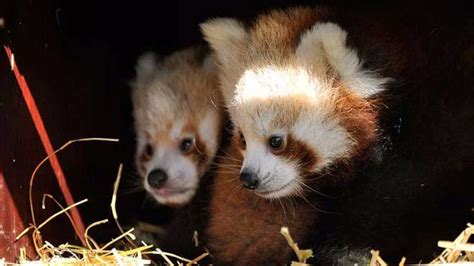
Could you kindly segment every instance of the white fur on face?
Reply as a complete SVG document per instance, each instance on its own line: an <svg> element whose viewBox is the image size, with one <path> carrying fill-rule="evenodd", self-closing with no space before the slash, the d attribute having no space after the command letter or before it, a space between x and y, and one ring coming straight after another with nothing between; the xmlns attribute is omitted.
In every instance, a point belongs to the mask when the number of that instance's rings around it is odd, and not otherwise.
<svg viewBox="0 0 474 266"><path fill-rule="evenodd" d="M152 53L146 53L138 60L136 68L136 77L130 84L132 88L133 113L137 138L136 162L138 171L143 179L143 187L162 204L184 205L191 200L199 186L200 180L212 160L219 144L222 118L221 101L221 95L217 88L215 63L212 56L208 55L203 59L204 50L198 47L194 47L175 52L169 56L160 60ZM158 188L150 187L147 180L148 174L156 169L160 169L167 173L167 181ZM202 150L204 154L198 155L195 150L187 152L182 152L179 147L185 137L199 140L197 148L206 147ZM151 145L154 151L152 155L145 154L146 145Z"/></svg>
<svg viewBox="0 0 474 266"><path fill-rule="evenodd" d="M165 134L166 138L161 139L162 142L155 146L153 155L148 162L144 163L147 172L141 173L144 178L143 183L144 187L156 200L162 204L184 205L192 199L196 192L199 186L200 178L204 173L200 172L198 168L197 163L188 156L184 155L179 151L178 146L181 139L188 138L195 138L194 132L184 132L183 129L185 121L184 119L175 120L172 128ZM202 116L202 120L198 121L198 132L205 145L207 150L201 152L206 152L209 158L213 158L217 150L219 137L219 115L216 110L210 109L206 114ZM150 187L147 181L148 174L155 169L162 169L167 173L168 179L162 188L156 189ZM138 161L139 151L143 151L144 147L152 141L146 139L144 134L138 131L137 158ZM153 136L160 129L149 129L149 134ZM210 159L207 164L211 163Z"/></svg>
<svg viewBox="0 0 474 266"><path fill-rule="evenodd" d="M300 96L312 99L317 98L327 97L330 93L324 90L324 82L313 78L304 68L279 68L272 66L267 66L269 67L254 69L249 69L245 71L235 87L233 104L242 104L249 101L271 99L271 98L293 96Z"/></svg>
<svg viewBox="0 0 474 266"><path fill-rule="evenodd" d="M179 150L179 144L180 140L190 137L191 138L195 137L192 132L183 132L184 118L176 121L170 131L162 135L166 136L161 139L162 143L158 143L154 148L154 153L148 162L144 163L146 169L144 173L141 173L144 178L143 181L144 187L156 200L162 204L184 205L190 201L198 188L200 180L200 174L194 161L190 158L182 154ZM168 179L162 187L155 189L149 186L147 179L148 174L155 169L162 169L167 173ZM141 140L140 137L138 145L144 145L139 147L136 152L143 151L145 145L152 142L149 140ZM151 135L156 134L156 130L148 133Z"/></svg>
<svg viewBox="0 0 474 266"><path fill-rule="evenodd" d="M311 171L315 174L323 170L337 160L342 158L346 158L350 156L354 143L346 129L340 125L335 117L327 117L315 115L315 113L309 111L302 113L293 126L285 134L285 130L275 130L270 128L269 121L258 121L259 123L266 124L264 132L255 137L255 130L258 126L252 127L253 131L246 139L246 149L242 151L243 157L242 171L249 171L258 175L260 186L254 191L261 196L267 198L276 198L290 196L302 191L301 182L305 182L305 178L300 172L298 158L290 160L272 153L267 145L269 136L276 135L286 137L289 132L295 140L301 141L311 148L317 157L317 163Z"/></svg>
<svg viewBox="0 0 474 266"><path fill-rule="evenodd" d="M302 113L296 122L293 126L291 131L294 137L302 141L315 151L318 156L318 163L315 169L312 169L316 172L321 170L335 161L335 160L349 157L351 154L351 149L355 144L350 135L344 127L340 125L337 118L328 114L320 113L310 109L309 112Z"/></svg>
<svg viewBox="0 0 474 266"><path fill-rule="evenodd" d="M163 186L158 189L155 189L149 186L146 177L144 181L144 187L156 200L162 204L184 205L190 201L197 191L199 184L199 174L196 165L187 157L181 154L177 148L173 146L168 147L161 147L157 150L150 161L146 164L147 172L146 176L155 169L162 169L167 173L168 179Z"/></svg>
<svg viewBox="0 0 474 266"><path fill-rule="evenodd" d="M295 164L271 153L265 143L262 143L249 139L247 143L247 147L245 151L243 151L244 159L242 166L243 170L251 172L257 175L259 180L259 185L255 192L261 196L267 198L277 198L289 195L295 193L295 188L299 186L297 180L299 177L297 169Z"/></svg>
<svg viewBox="0 0 474 266"><path fill-rule="evenodd" d="M281 55L272 52L273 46L268 49L252 43L261 40L246 32L245 28L237 21L228 19L216 19L202 25L202 29L206 39L214 49L221 66L221 79L222 89L231 118L246 138L247 148L244 152L244 167L252 167L258 174L260 178L273 177L270 181L257 189L284 187L283 191L272 195L278 197L289 195L299 189L296 181L286 188L285 181L298 180L299 176L297 162L288 162L269 152L265 142L274 132L271 121L276 117L281 117L287 133L310 147L318 157L313 173L318 173L339 159L351 157L355 142L336 114L339 97L349 92L351 96L356 96L362 99L369 98L382 91L390 79L379 77L376 73L362 68L362 61L354 50L346 44L347 33L334 23L315 23L311 29L301 35L301 40L293 55L289 53L287 62L277 61L280 67L275 66L275 58ZM263 55L256 60L244 56L251 54L259 54ZM258 68L252 67L252 65L265 66ZM339 88L334 86L342 84Z"/></svg>
<svg viewBox="0 0 474 266"><path fill-rule="evenodd" d="M296 139L306 144L318 156L317 163L311 171L317 173L338 159L348 157L351 153L353 142L349 133L340 123L334 111L335 88L329 87L327 82L319 80L303 69L279 69L275 67L269 67L253 70L247 70L237 84L234 98L234 102L231 106L230 111L236 125L240 127L246 139L247 147L243 152L244 160L242 168L256 173L260 180L256 193L267 198L275 198L287 196L294 194L301 190L300 183L305 181L299 172L297 157L292 161L271 153L267 145L268 138L273 135L286 136L290 134ZM291 123L284 128L274 128L274 119L295 112L299 113ZM304 99L304 106L297 107L298 103L290 104L295 97L299 100Z"/></svg>
<svg viewBox="0 0 474 266"><path fill-rule="evenodd" d="M208 156L213 158L218 148L219 142L219 132L220 118L217 110L213 109L209 109L208 111L202 119L199 124L199 128L198 128L201 139L205 144L208 151Z"/></svg>

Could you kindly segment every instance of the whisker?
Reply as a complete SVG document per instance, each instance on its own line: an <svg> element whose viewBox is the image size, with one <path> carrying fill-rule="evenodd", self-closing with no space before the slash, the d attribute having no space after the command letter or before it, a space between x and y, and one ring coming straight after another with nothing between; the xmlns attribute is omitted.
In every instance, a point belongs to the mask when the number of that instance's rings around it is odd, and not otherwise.
<svg viewBox="0 0 474 266"><path fill-rule="evenodd" d="M152 207L158 207L160 206L159 202L148 193L146 193L143 201L142 204L141 208L143 209L147 203L152 205Z"/></svg>
<svg viewBox="0 0 474 266"><path fill-rule="evenodd" d="M297 179L295 179L299 184L303 186L307 189L321 196L327 197L328 198L335 199L335 197L328 195L319 191L315 189L310 187L310 186L306 184L302 181Z"/></svg>
<svg viewBox="0 0 474 266"><path fill-rule="evenodd" d="M217 167L211 170L217 171L224 170L230 170L238 173L238 171L239 173L241 168L240 167L226 166L220 166L222 167Z"/></svg>
<svg viewBox="0 0 474 266"><path fill-rule="evenodd" d="M242 162L243 161L227 161L229 162L225 161L215 161L217 162L212 163L216 165L225 164L238 165L240 166Z"/></svg>
<svg viewBox="0 0 474 266"><path fill-rule="evenodd" d="M215 173L221 173L230 174L239 175L240 169L227 169L223 168L221 169L216 169L212 171Z"/></svg>
<svg viewBox="0 0 474 266"><path fill-rule="evenodd" d="M214 186L225 184L230 183L234 181L238 181L238 177L234 178L231 178L227 180L222 181L218 181L214 182L215 183L211 185L214 187L216 187Z"/></svg>
<svg viewBox="0 0 474 266"><path fill-rule="evenodd" d="M312 204L300 190L299 192L299 196L310 206L315 210L323 213L330 214L334 214L331 212L329 212L319 208Z"/></svg>
<svg viewBox="0 0 474 266"><path fill-rule="evenodd" d="M212 165L209 168L213 167L214 168L222 167L223 166L235 168L239 168L240 170L241 166L240 165L230 164L216 163Z"/></svg>
<svg viewBox="0 0 474 266"><path fill-rule="evenodd" d="M232 161L239 162L239 163L243 161L243 160L232 157L224 156L216 155L213 157L221 159L227 159Z"/></svg>
<svg viewBox="0 0 474 266"><path fill-rule="evenodd" d="M216 173L222 173L233 174L238 175L239 173L238 169L217 169L213 172Z"/></svg>
<svg viewBox="0 0 474 266"><path fill-rule="evenodd" d="M123 180L121 186L120 184L118 195L121 196L137 193L144 191L143 183L142 178L138 174L134 173L133 174L129 172L127 175L123 175L126 177Z"/></svg>
<svg viewBox="0 0 474 266"><path fill-rule="evenodd" d="M233 187L234 192L230 194L228 198L227 199L225 204L227 205L232 196L233 197L241 188L241 186L239 183L238 185Z"/></svg>
<svg viewBox="0 0 474 266"><path fill-rule="evenodd" d="M226 150L219 147L218 150L220 151L226 156L230 158L236 159L238 159L234 157L226 151Z"/></svg>
<svg viewBox="0 0 474 266"><path fill-rule="evenodd" d="M218 164L214 166L217 167L225 167L235 169L240 169L241 167L241 166L229 164Z"/></svg>
<svg viewBox="0 0 474 266"><path fill-rule="evenodd" d="M296 204L295 199L293 195L290 195L289 199L291 204L290 208L291 207L293 207L293 218L296 218Z"/></svg>
<svg viewBox="0 0 474 266"><path fill-rule="evenodd" d="M142 187L137 187L139 188L128 189L125 191L119 192L118 195L119 197L126 196L132 194L143 192L145 189Z"/></svg>
<svg viewBox="0 0 474 266"><path fill-rule="evenodd" d="M237 173L239 173L241 168L227 167L214 167L216 168L209 169L207 170L217 171L226 170L233 171Z"/></svg>
<svg viewBox="0 0 474 266"><path fill-rule="evenodd" d="M287 219L286 210L280 198L277 199L279 203L282 208L284 215L285 219L286 217Z"/></svg>

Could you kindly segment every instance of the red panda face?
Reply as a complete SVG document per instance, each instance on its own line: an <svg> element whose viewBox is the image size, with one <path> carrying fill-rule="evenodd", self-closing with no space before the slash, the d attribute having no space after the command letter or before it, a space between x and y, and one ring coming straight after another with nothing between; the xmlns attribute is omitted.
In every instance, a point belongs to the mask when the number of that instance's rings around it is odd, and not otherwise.
<svg viewBox="0 0 474 266"><path fill-rule="evenodd" d="M199 187L201 178L208 168L214 157L219 144L223 125L224 113L221 109L221 96L217 88L217 83L213 61L211 57L198 47L178 51L159 61L153 53L147 53L141 56L136 67L136 77L131 84L132 88L133 115L137 140L136 159L137 168L141 178L141 183L147 192L161 204L179 206L189 203Z"/></svg>
<svg viewBox="0 0 474 266"><path fill-rule="evenodd" d="M189 202L195 194L199 186L200 180L212 160L217 148L218 137L217 118L214 113L210 112L202 120L194 119L182 119L167 123L165 127L156 127L150 131L138 131L138 142L136 159L137 167L143 183L144 188L159 202L166 205L180 206Z"/></svg>
<svg viewBox="0 0 474 266"><path fill-rule="evenodd" d="M308 187L307 180L312 176L321 173L337 162L350 160L363 149L375 138L377 129L376 112L371 103L371 98L384 89L384 85L389 79L380 77L373 71L363 69L356 51L348 47L346 43L347 33L336 24L327 22L308 25L306 20L298 21L299 16L295 16L293 21L281 22L289 17L277 12L258 21L248 29L235 19L215 19L200 25L204 35L214 49L221 66L220 76L222 89L231 118L241 137L243 161L240 176L244 186L267 198L277 198L300 194Z"/></svg>
<svg viewBox="0 0 474 266"><path fill-rule="evenodd" d="M310 73L300 69L268 67L245 72L235 86L238 96L228 108L239 134L235 134L240 144L243 160L241 171L241 179L246 187L252 189L261 196L268 198L276 198L300 194L307 188L307 179L311 176L320 172L337 160L350 157L355 146L350 134L342 124L337 108L337 87L326 93L326 85L311 79Z"/></svg>
<svg viewBox="0 0 474 266"><path fill-rule="evenodd" d="M304 143L295 139L291 134L280 133L266 137L262 136L259 141L254 141L249 138L249 143L245 147L241 146L241 152L244 158L240 174L240 178L246 188L254 190L259 195L266 198L278 198L293 195L300 195L307 189L306 180L318 163L318 155ZM238 138L246 138L243 134Z"/></svg>

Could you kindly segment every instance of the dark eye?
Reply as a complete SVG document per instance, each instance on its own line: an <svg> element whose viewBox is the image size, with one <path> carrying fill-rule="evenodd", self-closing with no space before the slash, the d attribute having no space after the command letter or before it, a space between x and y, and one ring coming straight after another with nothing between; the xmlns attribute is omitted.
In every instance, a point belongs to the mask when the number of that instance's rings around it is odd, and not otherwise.
<svg viewBox="0 0 474 266"><path fill-rule="evenodd" d="M239 136L240 144L243 150L244 148L244 151L246 147L246 143L245 138L242 133L243 132L239 132Z"/></svg>
<svg viewBox="0 0 474 266"><path fill-rule="evenodd" d="M190 151L193 147L194 143L194 139L190 138L186 138L181 141L179 148L181 151L185 153Z"/></svg>
<svg viewBox="0 0 474 266"><path fill-rule="evenodd" d="M154 152L154 151L153 147L149 144L148 143L145 147L145 154L148 158L152 156Z"/></svg>
<svg viewBox="0 0 474 266"><path fill-rule="evenodd" d="M279 136L271 136L269 140L269 145L273 150L277 151L281 151L284 147L284 141L283 137Z"/></svg>

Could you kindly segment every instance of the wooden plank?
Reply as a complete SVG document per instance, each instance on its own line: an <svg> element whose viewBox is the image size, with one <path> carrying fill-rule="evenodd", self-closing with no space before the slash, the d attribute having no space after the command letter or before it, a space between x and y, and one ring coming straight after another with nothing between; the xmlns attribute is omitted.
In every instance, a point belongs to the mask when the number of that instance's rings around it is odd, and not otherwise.
<svg viewBox="0 0 474 266"><path fill-rule="evenodd" d="M4 176L0 169L0 202L3 202L0 205L0 255L4 255L7 262L14 262L20 251L20 248L24 247L26 249L29 256L33 257L35 253L33 245L29 238L25 237L16 242L15 241L16 236L23 231L25 227L20 216L6 183Z"/></svg>

